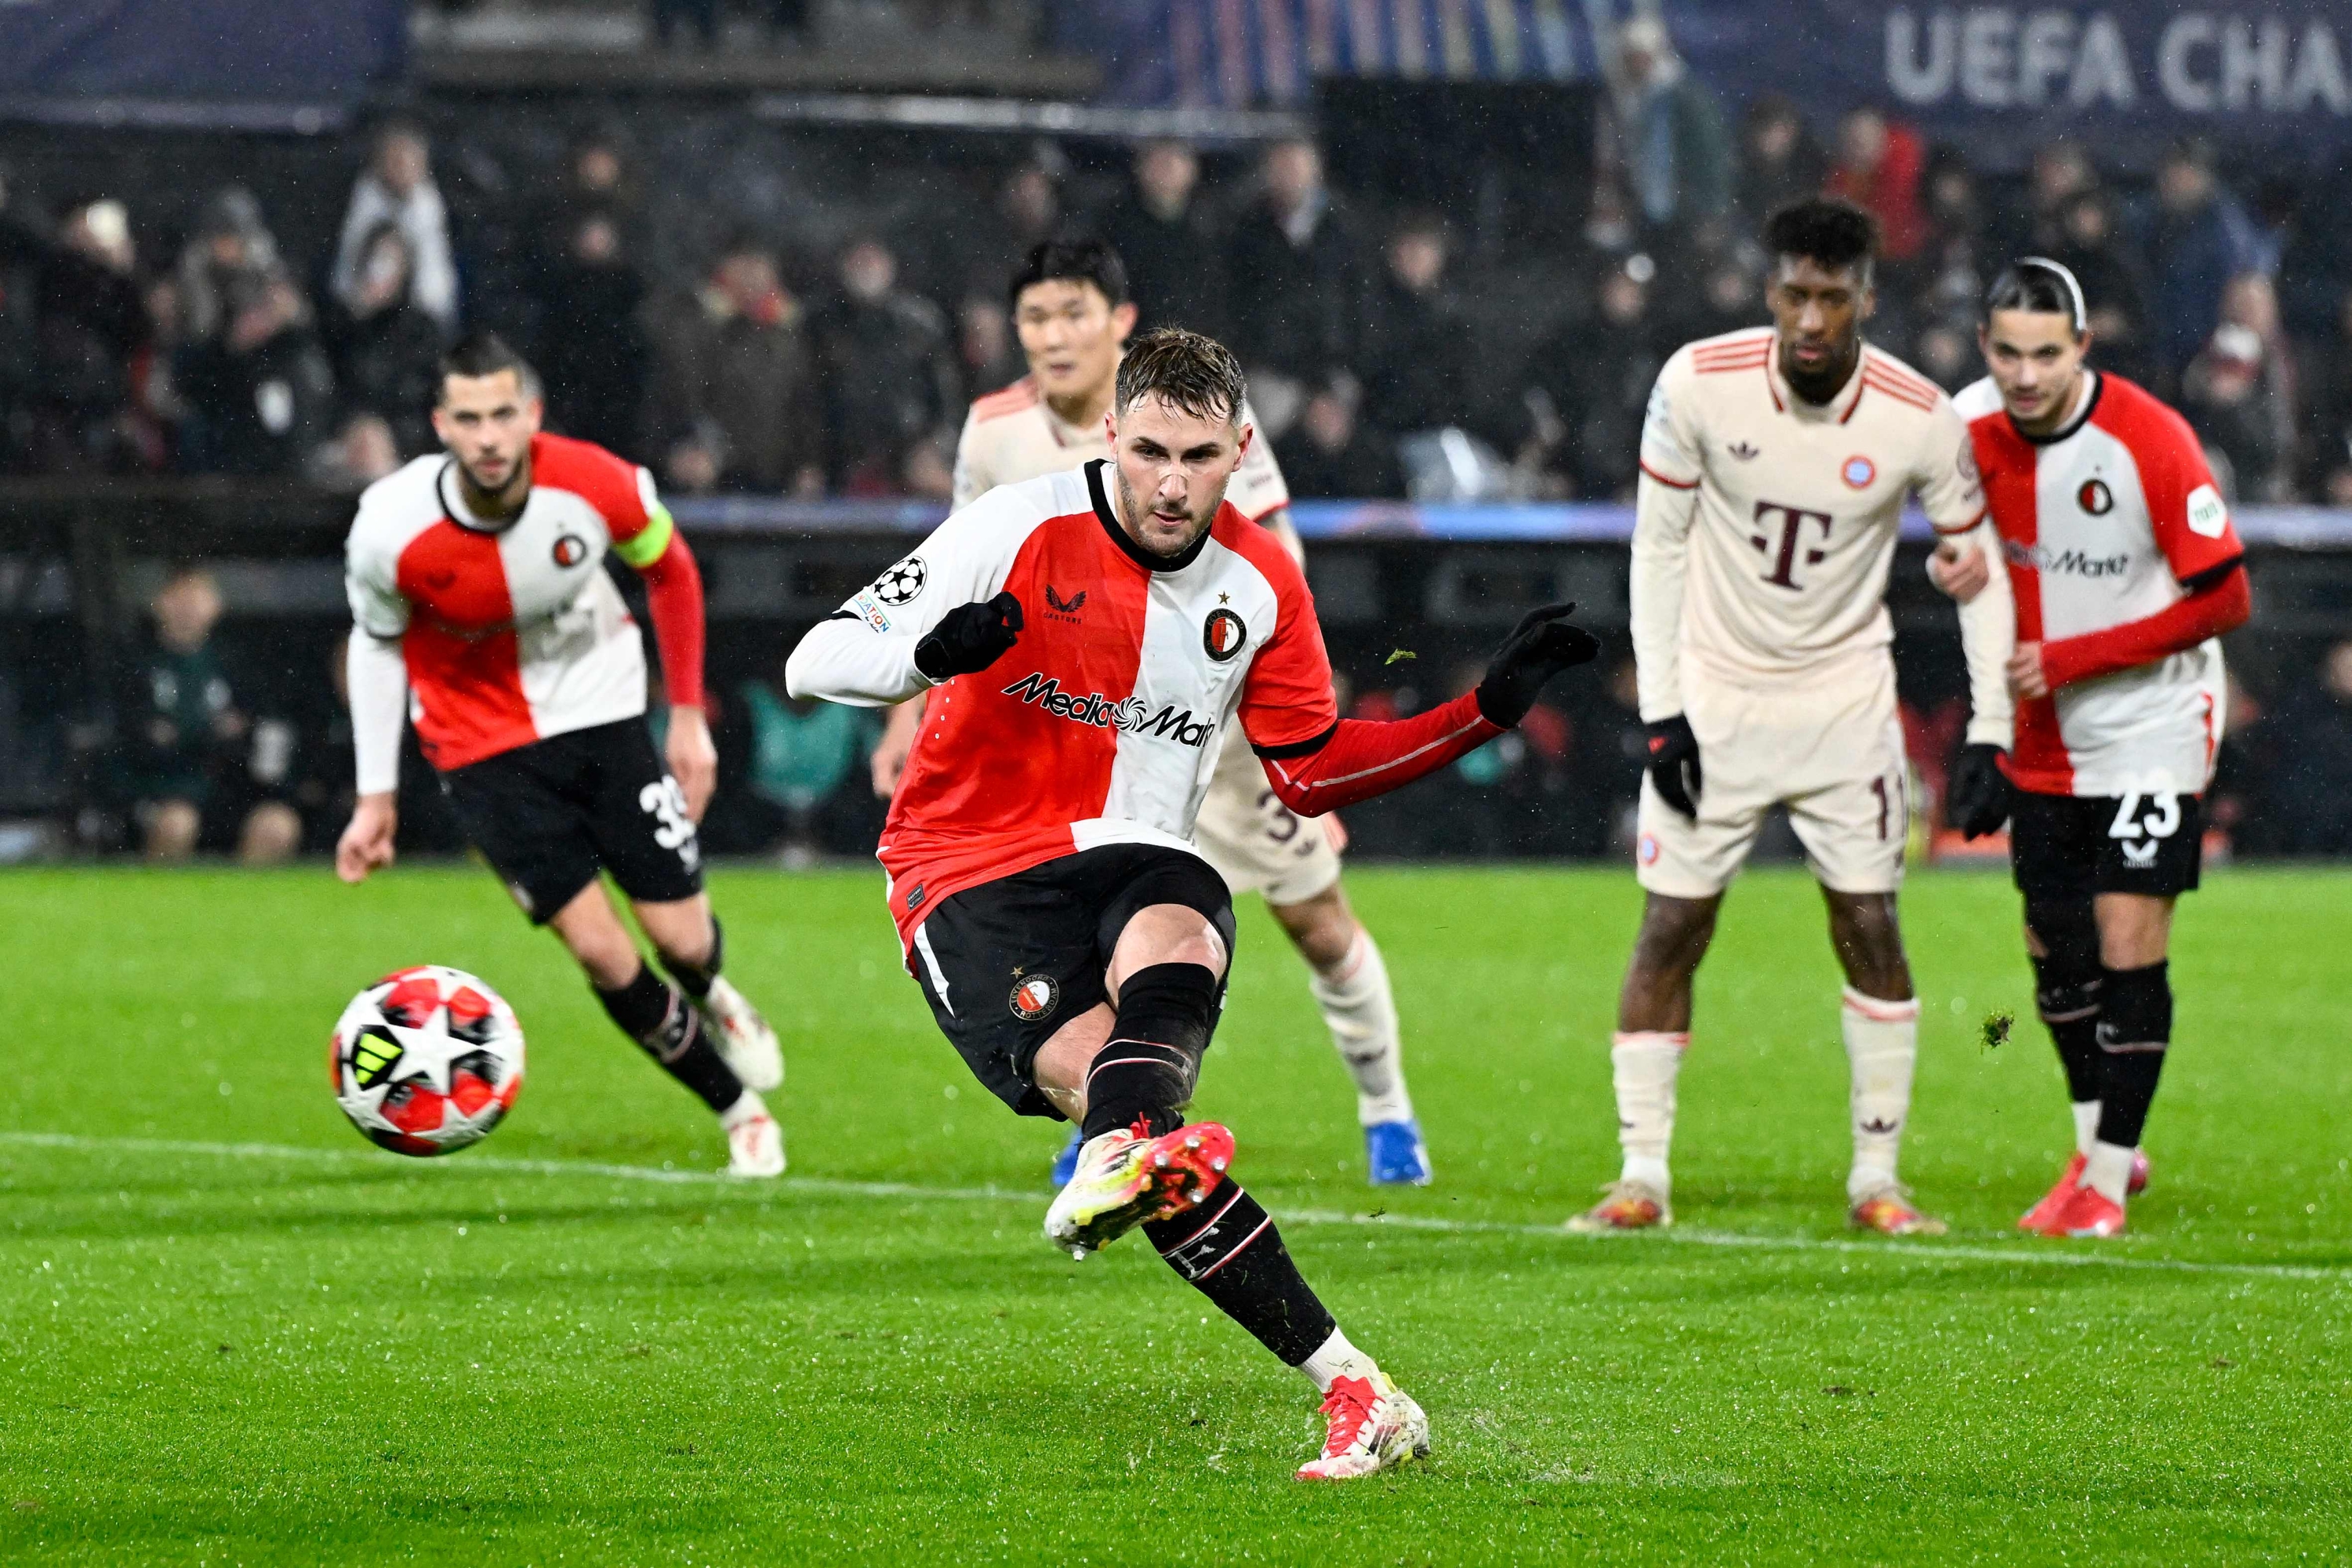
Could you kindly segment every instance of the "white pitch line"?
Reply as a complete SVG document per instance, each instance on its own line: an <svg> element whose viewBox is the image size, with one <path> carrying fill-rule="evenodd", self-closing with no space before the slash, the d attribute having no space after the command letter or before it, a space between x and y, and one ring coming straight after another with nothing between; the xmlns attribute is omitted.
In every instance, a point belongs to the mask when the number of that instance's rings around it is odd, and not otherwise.
<svg viewBox="0 0 2352 1568"><path fill-rule="evenodd" d="M1576 1236L1559 1225L1304 1209L1282 1213L1283 1223L1404 1230L1443 1235L1510 1235L1604 1247L1673 1244L1751 1250L1823 1251L1906 1262L1982 1262L2352 1282L2352 1268L2130 1258L2083 1251L2054 1251L2022 1243L2013 1248L1916 1241L1897 1243L1799 1236L1769 1236L1675 1226L1645 1237L1598 1237ZM367 1163L391 1173L382 1155L373 1151L321 1149L254 1142L198 1142L0 1130L0 1145L337 1163ZM447 1162L410 1162L407 1171L593 1177L669 1184L717 1185L752 1194L764 1188L715 1173L584 1161L518 1159L468 1154ZM1045 1193L992 1186L958 1188L787 1175L773 1184L780 1189L827 1195L923 1201L1039 1203Z"/></svg>

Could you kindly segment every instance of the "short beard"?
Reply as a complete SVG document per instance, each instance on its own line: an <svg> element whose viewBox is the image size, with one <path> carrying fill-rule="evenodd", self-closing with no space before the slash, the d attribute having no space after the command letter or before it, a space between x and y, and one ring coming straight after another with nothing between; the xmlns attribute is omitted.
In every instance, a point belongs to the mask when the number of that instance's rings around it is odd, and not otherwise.
<svg viewBox="0 0 2352 1568"><path fill-rule="evenodd" d="M1224 498L1222 489L1209 509L1206 521L1195 515L1190 519L1193 525L1178 549L1160 554L1130 532L1129 537L1135 539L1139 548L1166 560L1173 560L1192 548L1209 529ZM1154 514L1150 509L1139 502L1121 470L1114 464L1121 517L1138 530L1143 526L1142 520Z"/></svg>
<svg viewBox="0 0 2352 1568"><path fill-rule="evenodd" d="M1780 367L1792 392L1808 403L1819 406L1829 404L1852 377L1859 362L1861 346L1858 335L1848 342L1851 356L1842 353L1832 361L1831 366L1818 374L1793 370L1784 352Z"/></svg>

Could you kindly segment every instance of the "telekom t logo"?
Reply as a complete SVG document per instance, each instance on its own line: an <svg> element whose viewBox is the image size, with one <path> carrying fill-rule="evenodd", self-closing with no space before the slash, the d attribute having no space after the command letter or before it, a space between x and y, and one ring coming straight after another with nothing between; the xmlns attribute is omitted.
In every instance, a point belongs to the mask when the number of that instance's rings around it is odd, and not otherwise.
<svg viewBox="0 0 2352 1568"><path fill-rule="evenodd" d="M1817 564L1825 559L1827 540L1833 521L1831 515L1759 500L1753 516L1759 531L1750 536L1750 542L1773 564L1763 579L1769 584L1794 591L1803 588L1793 574L1797 564ZM1819 523L1822 547L1802 549L1802 562L1799 558L1802 536L1807 523Z"/></svg>

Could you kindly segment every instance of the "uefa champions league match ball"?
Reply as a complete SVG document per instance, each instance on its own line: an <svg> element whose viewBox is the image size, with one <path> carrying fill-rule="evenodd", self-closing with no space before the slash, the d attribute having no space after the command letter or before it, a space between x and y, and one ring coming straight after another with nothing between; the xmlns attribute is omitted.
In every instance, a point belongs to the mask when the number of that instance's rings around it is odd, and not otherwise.
<svg viewBox="0 0 2352 1568"><path fill-rule="evenodd" d="M525 1077L524 1037L512 1009L490 986L469 973L437 964L401 970L371 984L352 999L335 1026L331 1043L331 1074L338 1104L358 1131L379 1145L400 1153L425 1157L449 1153L480 1141L499 1124L514 1102Z"/></svg>

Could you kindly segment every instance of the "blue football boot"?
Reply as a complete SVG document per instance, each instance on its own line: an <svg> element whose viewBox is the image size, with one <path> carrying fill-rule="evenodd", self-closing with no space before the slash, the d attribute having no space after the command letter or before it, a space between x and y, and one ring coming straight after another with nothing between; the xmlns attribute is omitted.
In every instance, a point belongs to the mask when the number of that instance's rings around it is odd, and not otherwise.
<svg viewBox="0 0 2352 1568"><path fill-rule="evenodd" d="M1051 1175L1053 1184L1057 1191L1068 1184L1076 1170L1084 1141L1082 1130L1074 1124L1067 1142L1056 1156L1052 1165Z"/></svg>
<svg viewBox="0 0 2352 1568"><path fill-rule="evenodd" d="M1364 1129L1370 1183L1375 1185L1430 1185L1433 1175L1419 1127L1415 1118L1373 1124Z"/></svg>

